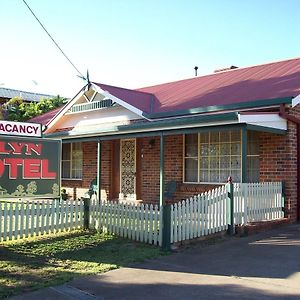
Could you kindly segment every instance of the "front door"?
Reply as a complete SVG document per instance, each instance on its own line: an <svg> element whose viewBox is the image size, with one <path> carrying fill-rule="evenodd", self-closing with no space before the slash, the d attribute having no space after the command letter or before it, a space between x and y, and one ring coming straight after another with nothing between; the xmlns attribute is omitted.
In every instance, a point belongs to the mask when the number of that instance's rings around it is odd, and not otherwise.
<svg viewBox="0 0 300 300"><path fill-rule="evenodd" d="M126 200L136 200L136 139L125 139L120 141L120 193L119 198Z"/></svg>

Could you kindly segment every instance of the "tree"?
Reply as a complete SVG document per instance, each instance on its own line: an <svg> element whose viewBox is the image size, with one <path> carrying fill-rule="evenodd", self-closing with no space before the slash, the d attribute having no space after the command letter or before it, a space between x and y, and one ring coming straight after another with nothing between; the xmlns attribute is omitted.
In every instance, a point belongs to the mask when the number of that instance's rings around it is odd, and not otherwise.
<svg viewBox="0 0 300 300"><path fill-rule="evenodd" d="M15 97L11 99L1 107L1 113L4 119L12 121L25 121L59 107L66 103L66 98L60 97L59 95L51 99L46 98L42 99L38 102L32 102L28 103L23 101L23 99L19 97Z"/></svg>

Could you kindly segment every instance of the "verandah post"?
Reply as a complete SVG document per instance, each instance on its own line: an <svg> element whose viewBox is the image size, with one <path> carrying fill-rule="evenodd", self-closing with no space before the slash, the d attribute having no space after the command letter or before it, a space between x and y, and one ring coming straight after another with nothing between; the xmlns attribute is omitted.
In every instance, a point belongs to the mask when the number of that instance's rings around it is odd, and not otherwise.
<svg viewBox="0 0 300 300"><path fill-rule="evenodd" d="M162 230L162 248L167 251L170 250L170 229L171 223L170 225L171 220L170 205L167 203L165 203L164 194L164 138L163 133L161 133L160 138L160 209L162 209L161 213L163 214L162 219L161 217L162 223L160 227L160 230Z"/></svg>
<svg viewBox="0 0 300 300"><path fill-rule="evenodd" d="M234 215L234 196L233 185L231 176L230 176L226 185L228 201L228 232L230 235L234 235L235 234Z"/></svg>
<svg viewBox="0 0 300 300"><path fill-rule="evenodd" d="M102 145L100 140L99 139L97 146L98 146L97 153L97 187L98 203L102 202L101 201L101 177L102 169L101 171L102 166L101 165L102 149Z"/></svg>

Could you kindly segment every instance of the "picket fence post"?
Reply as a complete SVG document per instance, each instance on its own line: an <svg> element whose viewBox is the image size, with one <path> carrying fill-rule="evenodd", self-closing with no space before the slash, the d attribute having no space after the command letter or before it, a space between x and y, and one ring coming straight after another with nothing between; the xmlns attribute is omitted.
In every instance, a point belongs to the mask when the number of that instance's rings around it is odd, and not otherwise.
<svg viewBox="0 0 300 300"><path fill-rule="evenodd" d="M284 218L287 218L288 217L288 213L287 212L285 200L286 200L286 188L285 181L282 181L282 209L284 213Z"/></svg>
<svg viewBox="0 0 300 300"><path fill-rule="evenodd" d="M163 221L162 224L162 249L166 251L169 251L171 248L171 204L170 204L166 202L162 207Z"/></svg>
<svg viewBox="0 0 300 300"><path fill-rule="evenodd" d="M235 233L234 214L234 192L233 188L232 177L230 176L226 185L227 190L228 206L229 206L228 213L229 213L228 220L228 232L230 235L234 235Z"/></svg>
<svg viewBox="0 0 300 300"><path fill-rule="evenodd" d="M89 218L90 210L90 198L83 198L84 204L84 213L83 220L84 218L83 227L84 230L88 230L89 228L89 222L90 216Z"/></svg>

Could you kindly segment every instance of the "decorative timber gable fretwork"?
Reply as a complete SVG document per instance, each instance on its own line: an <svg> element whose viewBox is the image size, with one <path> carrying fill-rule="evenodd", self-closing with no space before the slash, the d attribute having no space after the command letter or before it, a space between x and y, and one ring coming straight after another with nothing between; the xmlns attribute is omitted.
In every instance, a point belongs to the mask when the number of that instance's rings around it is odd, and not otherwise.
<svg viewBox="0 0 300 300"><path fill-rule="evenodd" d="M71 107L67 113L67 114L74 113L86 112L87 111L96 110L111 107L116 106L116 103L114 102L110 99L105 99L98 101L94 101L85 103L75 104Z"/></svg>

